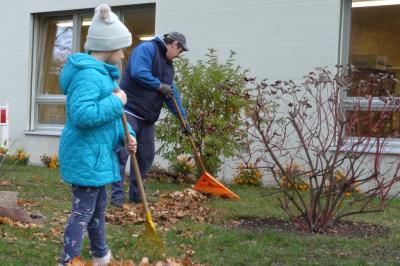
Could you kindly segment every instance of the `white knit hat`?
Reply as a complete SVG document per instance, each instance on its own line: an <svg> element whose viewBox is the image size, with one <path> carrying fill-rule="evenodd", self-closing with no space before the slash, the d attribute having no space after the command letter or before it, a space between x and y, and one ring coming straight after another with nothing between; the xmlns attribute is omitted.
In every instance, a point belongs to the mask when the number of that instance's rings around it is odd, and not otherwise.
<svg viewBox="0 0 400 266"><path fill-rule="evenodd" d="M106 4L102 4L97 7L90 26L89 27L86 41L85 46L85 51L111 51L120 49L128 47L132 44L132 35L127 28L118 18L111 10L111 8Z"/></svg>

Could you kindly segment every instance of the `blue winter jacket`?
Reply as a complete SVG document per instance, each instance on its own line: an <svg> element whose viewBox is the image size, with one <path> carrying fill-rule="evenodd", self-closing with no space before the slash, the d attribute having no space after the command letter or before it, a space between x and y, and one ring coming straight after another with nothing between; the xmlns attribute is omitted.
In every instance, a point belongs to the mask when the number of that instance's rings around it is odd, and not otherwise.
<svg viewBox="0 0 400 266"><path fill-rule="evenodd" d="M121 120L123 105L120 99L113 94L113 90L118 86L117 81L120 75L118 68L112 65L106 64L87 54L78 53L69 57L60 75L60 86L67 98L66 109L67 120L60 139L59 152L59 160L62 179L67 183L84 186L92 186L97 187L121 180L118 162L115 152L116 145L124 143L124 132ZM130 128L131 134L134 134Z"/></svg>

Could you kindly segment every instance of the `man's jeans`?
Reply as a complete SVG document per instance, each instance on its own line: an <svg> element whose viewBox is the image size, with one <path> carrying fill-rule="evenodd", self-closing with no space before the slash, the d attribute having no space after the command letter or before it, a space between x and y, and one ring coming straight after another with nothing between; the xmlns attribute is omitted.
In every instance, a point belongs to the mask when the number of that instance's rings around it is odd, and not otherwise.
<svg viewBox="0 0 400 266"><path fill-rule="evenodd" d="M106 200L106 187L88 187L72 185L72 191L73 195L72 202L72 211L66 226L64 233L64 239L63 250L60 263L64 265L74 257L80 255L84 236L87 229L90 242L90 246L91 252L94 257L102 257L106 255L109 249L106 240L105 222Z"/></svg>
<svg viewBox="0 0 400 266"><path fill-rule="evenodd" d="M136 133L137 147L136 155L141 175L143 179L150 168L153 162L155 155L155 128L154 124L137 118L127 113L126 114L128 122ZM123 181L112 183L111 203L114 205L121 206L124 201L124 182ZM141 202L140 193L137 186L135 173L132 165L130 165L130 172L129 179L130 177L129 194L129 201L134 202ZM120 146L117 150L117 154L120 166L120 172L122 177L124 177L125 173L126 164L129 156L129 152L124 147Z"/></svg>

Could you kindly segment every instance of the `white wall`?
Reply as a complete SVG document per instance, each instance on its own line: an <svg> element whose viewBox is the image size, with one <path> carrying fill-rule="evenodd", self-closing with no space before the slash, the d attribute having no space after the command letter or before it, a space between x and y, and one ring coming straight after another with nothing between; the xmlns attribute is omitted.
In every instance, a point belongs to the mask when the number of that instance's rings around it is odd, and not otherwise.
<svg viewBox="0 0 400 266"><path fill-rule="evenodd" d="M198 1L170 0L158 2L156 28L158 33L167 32L173 28L186 34L191 51L187 54L192 59L202 58L208 48L216 48L222 55L228 55L230 50L237 52L239 64L246 68L250 68L259 78L280 79L297 79L310 70L317 66L333 65L337 63L338 53L339 21L340 17L338 0L323 0L319 1L301 0L254 0L248 1L236 0L224 1L206 0Z"/></svg>
<svg viewBox="0 0 400 266"><path fill-rule="evenodd" d="M19 141L15 146L23 148L32 154L32 163L40 163L40 155L56 153L58 146L58 136L27 135L25 130L29 129L31 81L30 83L31 38L32 26L31 13L78 9L93 8L104 2L114 6L156 2L156 33L160 34L175 30L186 34L190 51L187 55L191 60L203 59L208 48L216 48L224 59L231 49L237 52L237 62L245 68L249 68L258 78L281 79L298 79L316 66L334 66L338 60L338 47L340 11L339 13L340 0L200 0L158 0L154 1L140 0L112 0L108 1L82 0L44 0L40 1L22 0L3 4L3 14L0 18L0 35L3 39L0 43L0 105L10 102L10 137Z"/></svg>

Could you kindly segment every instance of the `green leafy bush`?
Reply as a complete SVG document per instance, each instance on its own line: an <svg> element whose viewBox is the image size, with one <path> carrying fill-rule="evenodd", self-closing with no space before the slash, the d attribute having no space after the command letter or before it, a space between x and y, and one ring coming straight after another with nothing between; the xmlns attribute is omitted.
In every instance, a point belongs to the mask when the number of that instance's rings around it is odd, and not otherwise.
<svg viewBox="0 0 400 266"><path fill-rule="evenodd" d="M199 61L195 64L191 64L187 58L179 58L175 64L176 74L175 81L183 96L183 104L188 112L188 120L193 130L193 136L199 150L203 156L206 167L210 173L215 174L219 169L222 162L220 158L233 156L240 146L237 140L238 129L241 124L240 114L248 103L249 96L246 86L247 81L245 75L247 71L236 65L234 58L235 53L231 52L230 56L224 63L219 60L214 49L209 49L206 61ZM182 134L179 121L169 113L157 126L157 135L162 144L159 151L165 159L173 162L178 155L192 153L192 149L187 137Z"/></svg>
<svg viewBox="0 0 400 266"><path fill-rule="evenodd" d="M177 160L172 160L170 164L171 169L177 174L182 176L189 175L193 174L195 171L195 163L194 158L187 155L180 155L175 159Z"/></svg>

